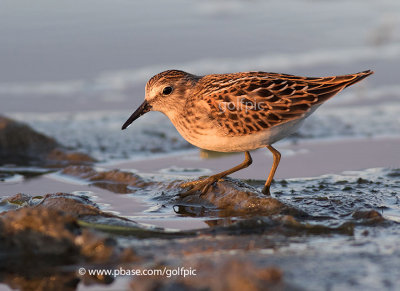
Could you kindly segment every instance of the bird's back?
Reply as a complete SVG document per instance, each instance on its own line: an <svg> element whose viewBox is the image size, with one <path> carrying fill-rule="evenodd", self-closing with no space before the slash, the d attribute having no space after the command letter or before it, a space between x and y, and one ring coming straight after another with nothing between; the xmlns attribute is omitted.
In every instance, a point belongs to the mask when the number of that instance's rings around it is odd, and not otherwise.
<svg viewBox="0 0 400 291"><path fill-rule="evenodd" d="M264 130L283 123L306 116L316 106L326 101L345 88L360 81L372 73L371 70L354 74L339 76L315 78L311 77L301 77L292 75L260 72L251 72L230 74L208 75L199 80L197 92L193 96L192 100L196 102L203 101L207 104L210 114L210 118L221 122L220 126L225 128L226 135L245 135Z"/></svg>
<svg viewBox="0 0 400 291"><path fill-rule="evenodd" d="M185 118L174 123L182 135L190 142L201 148L222 151L238 151L255 149L275 142L294 132L300 125L303 119L309 115L321 104L345 88L358 82L374 72L365 71L359 73L340 76L324 77L317 78L313 77L303 77L285 74L258 72L246 72L240 73L207 75L198 80L189 97L186 104Z"/></svg>

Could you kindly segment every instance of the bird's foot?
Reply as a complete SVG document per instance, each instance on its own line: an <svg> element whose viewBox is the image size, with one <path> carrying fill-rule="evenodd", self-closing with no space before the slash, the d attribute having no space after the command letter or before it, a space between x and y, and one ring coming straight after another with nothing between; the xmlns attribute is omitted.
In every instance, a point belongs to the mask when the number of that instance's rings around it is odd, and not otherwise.
<svg viewBox="0 0 400 291"><path fill-rule="evenodd" d="M206 178L194 181L187 182L180 185L181 188L191 188L187 191L179 194L180 197L185 197L197 193L195 192L200 192L200 196L206 194L212 184L216 182L220 179L220 177L216 175L214 175Z"/></svg>
<svg viewBox="0 0 400 291"><path fill-rule="evenodd" d="M266 195L267 196L271 196L270 191L270 186L264 186L263 191L262 189L262 193Z"/></svg>

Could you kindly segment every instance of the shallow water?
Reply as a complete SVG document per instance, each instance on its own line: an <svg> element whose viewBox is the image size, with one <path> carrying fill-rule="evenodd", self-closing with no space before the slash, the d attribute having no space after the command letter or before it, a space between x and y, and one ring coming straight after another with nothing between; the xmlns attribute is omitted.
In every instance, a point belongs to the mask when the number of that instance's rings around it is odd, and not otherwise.
<svg viewBox="0 0 400 291"><path fill-rule="evenodd" d="M178 230L185 231L198 229L200 236L186 238L183 231L183 238L164 240L149 237L145 240L138 240L133 237L127 240L123 236L118 238L121 244L132 247L143 256L152 254L159 257L174 258L183 251L192 255L185 255L181 264L187 260L194 265L193 259L201 253L204 260L211 259L210 254L202 254L199 247L217 252L221 258L241 258L260 266L275 265L282 269L288 282L298 287L316 290L322 285L326 287L367 289L394 288L399 282L398 264L400 257L397 241L399 233L400 207L398 195L400 190L400 169L375 168L362 171L349 171L339 175L328 175L312 178L298 178L279 180L273 184L273 196L290 208L267 216L262 216L252 208L239 210L233 201L236 211L216 208L210 197L183 199L176 196L178 187L170 187L171 177L159 175L154 178L144 175L147 186L139 188L105 178L101 181L89 181L58 173L16 182L10 176L3 184L3 189L10 193L15 189L26 189L32 194L38 194L35 190L45 192L65 191L75 195L87 197L98 204L103 211L121 216L140 223L144 229L151 225L161 227L168 231ZM248 180L247 184L253 185L252 192L262 188L263 181ZM1 203L1 210L6 212L21 205ZM105 224L107 220L98 219L96 223ZM217 195L232 195L227 192L222 192ZM308 279L310 274L314 274L312 282Z"/></svg>

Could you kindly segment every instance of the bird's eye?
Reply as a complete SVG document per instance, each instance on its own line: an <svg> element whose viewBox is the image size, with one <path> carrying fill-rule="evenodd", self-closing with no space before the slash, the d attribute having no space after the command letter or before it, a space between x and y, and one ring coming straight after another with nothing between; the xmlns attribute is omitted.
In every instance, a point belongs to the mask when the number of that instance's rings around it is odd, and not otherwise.
<svg viewBox="0 0 400 291"><path fill-rule="evenodd" d="M162 95L168 95L172 93L173 89L171 86L168 86L164 88L162 93L164 94Z"/></svg>

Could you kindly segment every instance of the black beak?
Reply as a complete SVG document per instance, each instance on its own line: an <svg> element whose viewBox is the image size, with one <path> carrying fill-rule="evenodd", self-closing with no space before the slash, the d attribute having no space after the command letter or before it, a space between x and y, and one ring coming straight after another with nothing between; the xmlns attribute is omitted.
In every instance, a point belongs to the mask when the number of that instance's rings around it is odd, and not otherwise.
<svg viewBox="0 0 400 291"><path fill-rule="evenodd" d="M147 101L145 100L140 106L129 118L123 125L122 128L122 130L126 129L131 123L144 114L150 111L152 107L153 106L149 105Z"/></svg>

